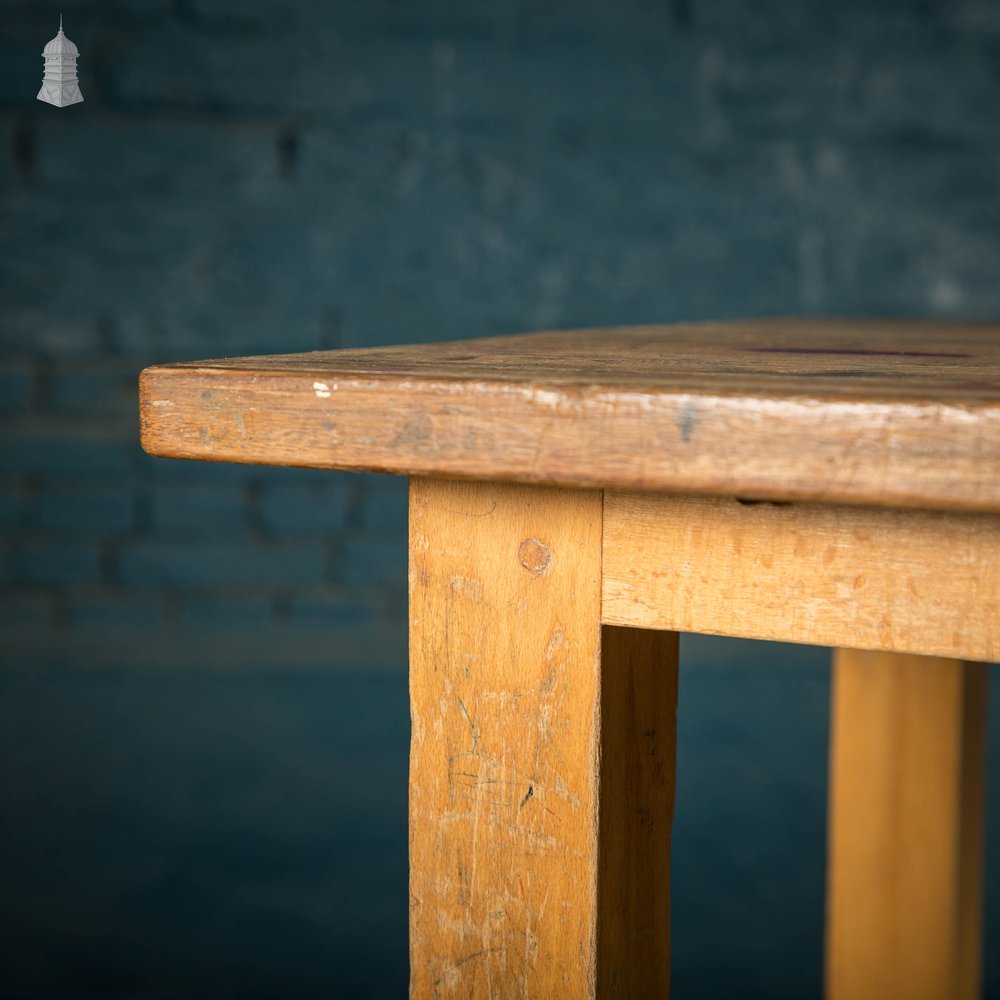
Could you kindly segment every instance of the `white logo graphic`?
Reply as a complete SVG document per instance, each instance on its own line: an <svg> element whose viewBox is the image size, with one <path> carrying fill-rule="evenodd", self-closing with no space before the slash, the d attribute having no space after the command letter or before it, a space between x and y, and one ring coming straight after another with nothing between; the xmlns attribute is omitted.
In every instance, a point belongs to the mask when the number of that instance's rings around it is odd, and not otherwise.
<svg viewBox="0 0 1000 1000"><path fill-rule="evenodd" d="M44 67L43 83L36 99L60 107L79 103L84 100L78 85L76 63L79 53L77 46L63 34L61 15L58 35L46 44L43 51Z"/></svg>

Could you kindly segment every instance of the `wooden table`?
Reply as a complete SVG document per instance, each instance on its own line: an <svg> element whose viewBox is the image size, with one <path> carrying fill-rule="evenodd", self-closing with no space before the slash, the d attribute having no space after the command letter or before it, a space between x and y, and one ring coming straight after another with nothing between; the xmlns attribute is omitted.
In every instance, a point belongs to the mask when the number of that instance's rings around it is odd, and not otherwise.
<svg viewBox="0 0 1000 1000"><path fill-rule="evenodd" d="M669 975L669 852L674 791L678 632L689 631L835 646L832 703L826 982L831 999L963 1000L977 995L980 980L986 664L1000 653L1000 325L790 319L543 333L436 344L173 364L146 369L141 380L142 441L149 453L168 457L391 472L410 476L410 952L412 997L555 998L667 996Z"/></svg>

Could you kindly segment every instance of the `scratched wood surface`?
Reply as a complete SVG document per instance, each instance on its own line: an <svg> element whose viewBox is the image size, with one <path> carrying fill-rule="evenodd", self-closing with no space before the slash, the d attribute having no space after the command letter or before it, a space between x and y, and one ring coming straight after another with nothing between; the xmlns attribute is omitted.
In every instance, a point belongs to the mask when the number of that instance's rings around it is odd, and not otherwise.
<svg viewBox="0 0 1000 1000"><path fill-rule="evenodd" d="M885 653L838 650L834 662L828 862L826 1000L974 1000L980 992L987 665L953 660Z"/></svg>
<svg viewBox="0 0 1000 1000"><path fill-rule="evenodd" d="M150 453L170 457L370 470L577 486L646 489L759 498L974 510L1000 510L1000 325L955 323L784 319L541 333L446 343L171 364L149 368L141 376L142 442Z"/></svg>
<svg viewBox="0 0 1000 1000"><path fill-rule="evenodd" d="M990 661L1000 659L1000 514L845 507L826 504L741 503L735 499L605 491L603 549L603 621L614 624L858 648L890 650Z"/></svg>
<svg viewBox="0 0 1000 1000"><path fill-rule="evenodd" d="M673 803L677 636L606 628L600 626L601 493L570 491L513 485L414 479L411 483L410 544L410 671L411 723L410 796L411 996L417 998L666 997L669 964L668 903L669 834Z"/></svg>

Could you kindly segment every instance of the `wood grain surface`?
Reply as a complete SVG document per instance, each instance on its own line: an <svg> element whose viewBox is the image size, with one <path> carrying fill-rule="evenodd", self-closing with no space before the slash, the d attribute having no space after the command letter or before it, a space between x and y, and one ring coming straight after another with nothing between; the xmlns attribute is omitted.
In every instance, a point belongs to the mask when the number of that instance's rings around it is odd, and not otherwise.
<svg viewBox="0 0 1000 1000"><path fill-rule="evenodd" d="M817 504L746 503L728 499L608 491L604 494L603 621L614 624L836 646L921 653L988 661L1000 659L1000 514L862 508Z"/></svg>
<svg viewBox="0 0 1000 1000"><path fill-rule="evenodd" d="M826 962L827 1000L973 1000L980 995L985 751L988 666L938 658L839 649L835 655L831 736Z"/></svg>
<svg viewBox="0 0 1000 1000"><path fill-rule="evenodd" d="M671 834L675 800L676 718L678 691L679 634L671 632L604 626L601 633L600 788L598 839L597 959L597 998L668 1000L670 979L670 898L669 877Z"/></svg>
<svg viewBox="0 0 1000 1000"><path fill-rule="evenodd" d="M677 636L600 626L601 493L417 479L411 482L410 641L411 746L410 793L411 996L418 998L664 997L669 984L668 881L670 820L673 806Z"/></svg>
<svg viewBox="0 0 1000 1000"><path fill-rule="evenodd" d="M1000 325L920 322L783 319L555 332L444 343L172 364L149 368L141 376L142 443L150 453L167 457L385 471L574 486L643 489L761 498L947 509L1000 510Z"/></svg>

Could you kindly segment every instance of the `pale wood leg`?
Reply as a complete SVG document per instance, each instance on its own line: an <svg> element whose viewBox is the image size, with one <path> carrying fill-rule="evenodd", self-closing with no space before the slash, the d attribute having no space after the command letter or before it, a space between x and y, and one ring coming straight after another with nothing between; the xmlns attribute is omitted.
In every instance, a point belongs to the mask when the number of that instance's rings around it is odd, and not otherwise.
<svg viewBox="0 0 1000 1000"><path fill-rule="evenodd" d="M412 735L410 767L411 997L499 998L666 997L669 973L669 841L673 804L677 661L677 635L601 626L601 492L412 479L410 515L410 678Z"/></svg>
<svg viewBox="0 0 1000 1000"><path fill-rule="evenodd" d="M971 1000L980 993L984 773L987 665L913 655L843 650L835 651L832 708L826 978L828 1000Z"/></svg>

